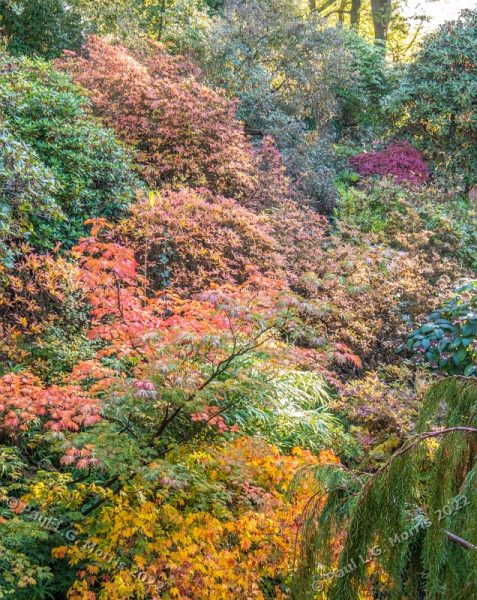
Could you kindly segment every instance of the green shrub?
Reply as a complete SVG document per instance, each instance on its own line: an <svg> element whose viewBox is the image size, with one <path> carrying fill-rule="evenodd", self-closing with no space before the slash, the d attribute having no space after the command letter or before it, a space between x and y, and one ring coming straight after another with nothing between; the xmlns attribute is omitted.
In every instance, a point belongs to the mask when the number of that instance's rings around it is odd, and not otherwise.
<svg viewBox="0 0 477 600"><path fill-rule="evenodd" d="M438 168L459 177L464 177L467 185L471 186L477 184L477 154L475 150L477 135L476 101L477 97L477 10L462 11L459 20L447 22L426 37L415 61L409 65L398 89L391 97L390 104L398 121L420 150L425 152Z"/></svg>
<svg viewBox="0 0 477 600"><path fill-rule="evenodd" d="M440 309L432 313L424 325L410 334L407 344L408 349L418 353L433 367L440 369L451 374L462 374L466 376L477 376L477 280L473 280L456 289L454 297Z"/></svg>
<svg viewBox="0 0 477 600"><path fill-rule="evenodd" d="M431 186L418 190L399 185L388 179L363 182L356 186L350 185L349 175L345 172L338 183L339 195L335 216L339 222L338 227L344 237L359 237L364 233L375 237L377 242L386 244L398 249L420 248L425 250L436 251L443 257L457 257L463 266L477 269L477 232L474 224L477 218L476 209L468 199L448 190L444 191Z"/></svg>
<svg viewBox="0 0 477 600"><path fill-rule="evenodd" d="M0 136L0 207L5 220L0 238L0 244L12 240L27 239L33 246L45 250L60 242L67 248L85 233L84 222L87 218L101 216L111 219L119 218L133 198L138 182L134 174L131 159L126 149L117 141L112 133L91 116L89 103L81 89L71 83L67 76L54 70L49 63L37 60L16 59L3 55L0 59L0 98L3 124Z"/></svg>
<svg viewBox="0 0 477 600"><path fill-rule="evenodd" d="M101 36L110 36L115 40L123 42L128 48L143 49L148 47L148 40L154 39L167 46L170 52L184 54L200 54L208 43L209 31L212 23L211 10L204 0L168 0L152 2L148 0L73 0L76 10L81 14L83 30L87 33L93 32Z"/></svg>
<svg viewBox="0 0 477 600"><path fill-rule="evenodd" d="M8 41L8 51L16 55L39 55L49 59L59 56L64 49L75 49L80 47L83 37L81 14L75 11L71 4L61 0L1 0L0 5L0 30L2 34Z"/></svg>
<svg viewBox="0 0 477 600"><path fill-rule="evenodd" d="M54 221L61 218L63 214L53 196L58 188L53 173L38 158L28 145L14 137L9 129L1 123L0 131L0 254L7 263L11 259L8 244L12 239L20 239L29 240L34 234L33 224L41 215Z"/></svg>

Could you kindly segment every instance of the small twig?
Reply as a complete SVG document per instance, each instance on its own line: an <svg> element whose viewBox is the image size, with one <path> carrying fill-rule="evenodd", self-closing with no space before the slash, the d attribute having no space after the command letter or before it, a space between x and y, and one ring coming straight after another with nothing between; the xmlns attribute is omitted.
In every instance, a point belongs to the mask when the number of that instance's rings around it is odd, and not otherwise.
<svg viewBox="0 0 477 600"><path fill-rule="evenodd" d="M477 546L466 540L446 530L445 532L448 539L453 542L461 546L466 549L470 549L477 552Z"/></svg>

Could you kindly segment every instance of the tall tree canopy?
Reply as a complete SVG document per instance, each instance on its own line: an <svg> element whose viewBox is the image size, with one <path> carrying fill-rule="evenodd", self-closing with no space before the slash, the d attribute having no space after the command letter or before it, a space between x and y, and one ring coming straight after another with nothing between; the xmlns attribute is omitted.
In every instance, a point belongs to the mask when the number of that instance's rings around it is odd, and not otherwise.
<svg viewBox="0 0 477 600"><path fill-rule="evenodd" d="M477 183L477 166L475 148L477 129L474 116L477 97L477 11L463 11L458 20L446 23L425 38L420 51L415 60L407 66L406 73L392 100L398 123L402 123L403 128L432 159L437 168L453 171L457 177L464 177L468 189Z"/></svg>

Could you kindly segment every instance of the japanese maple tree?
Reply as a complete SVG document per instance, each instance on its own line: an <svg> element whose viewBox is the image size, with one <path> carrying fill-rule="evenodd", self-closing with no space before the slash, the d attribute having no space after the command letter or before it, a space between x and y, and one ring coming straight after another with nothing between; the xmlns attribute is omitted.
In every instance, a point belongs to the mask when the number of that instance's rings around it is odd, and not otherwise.
<svg viewBox="0 0 477 600"><path fill-rule="evenodd" d="M191 186L206 186L215 192L229 196L240 196L250 187L253 176L253 151L235 114L235 105L218 92L210 89L201 84L180 58L172 58L161 47L152 46L149 52L135 56L125 48L92 36L78 53L67 52L58 65L70 73L75 81L90 91L95 111L123 140L136 148L136 158L141 166L141 173L148 183L156 187L165 184L180 185L186 183Z"/></svg>

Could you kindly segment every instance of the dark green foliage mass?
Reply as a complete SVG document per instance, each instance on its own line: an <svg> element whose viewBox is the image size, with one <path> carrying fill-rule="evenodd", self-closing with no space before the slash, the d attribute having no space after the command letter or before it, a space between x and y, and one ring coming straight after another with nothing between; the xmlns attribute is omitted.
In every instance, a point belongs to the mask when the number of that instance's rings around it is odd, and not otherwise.
<svg viewBox="0 0 477 600"><path fill-rule="evenodd" d="M26 240L39 249L50 248L60 241L67 248L85 233L84 221L90 217L102 216L113 220L121 216L131 200L138 185L128 151L115 138L112 132L100 124L91 114L88 100L80 89L71 83L67 76L54 70L50 64L38 60L14 59L5 55L0 58L0 92L2 132L0 139L0 202L2 218L1 240L15 241Z"/></svg>
<svg viewBox="0 0 477 600"><path fill-rule="evenodd" d="M8 51L15 55L34 55L52 58L59 56L64 49L76 49L80 47L83 40L82 22L80 14L74 10L72 5L62 0L0 0L0 29L3 36L7 39Z"/></svg>
<svg viewBox="0 0 477 600"><path fill-rule="evenodd" d="M477 184L477 154L475 150L477 139L477 122L475 118L475 108L477 100L477 11L463 11L458 20L447 22L425 39L422 49L414 62L410 64L398 90L392 98L392 105L404 128L419 146L434 162L437 167L464 178L468 187Z"/></svg>
<svg viewBox="0 0 477 600"><path fill-rule="evenodd" d="M369 43L352 30L344 32L344 47L347 54L347 61L354 76L347 79L337 89L337 93L341 100L341 113L336 121L336 126L342 134L347 134L350 128L355 135L362 130L371 129L375 133L384 127L386 121L382 101L392 91L393 79L392 70L389 64L387 63L380 47Z"/></svg>
<svg viewBox="0 0 477 600"><path fill-rule="evenodd" d="M53 197L57 187L55 179L51 171L38 158L27 144L15 138L6 126L2 125L0 132L0 151L1 155L0 170L0 254L5 259L11 258L11 253L8 247L8 242L19 239L27 240L34 235L34 223L39 217L48 218L54 222L60 219L62 215L61 210Z"/></svg>

